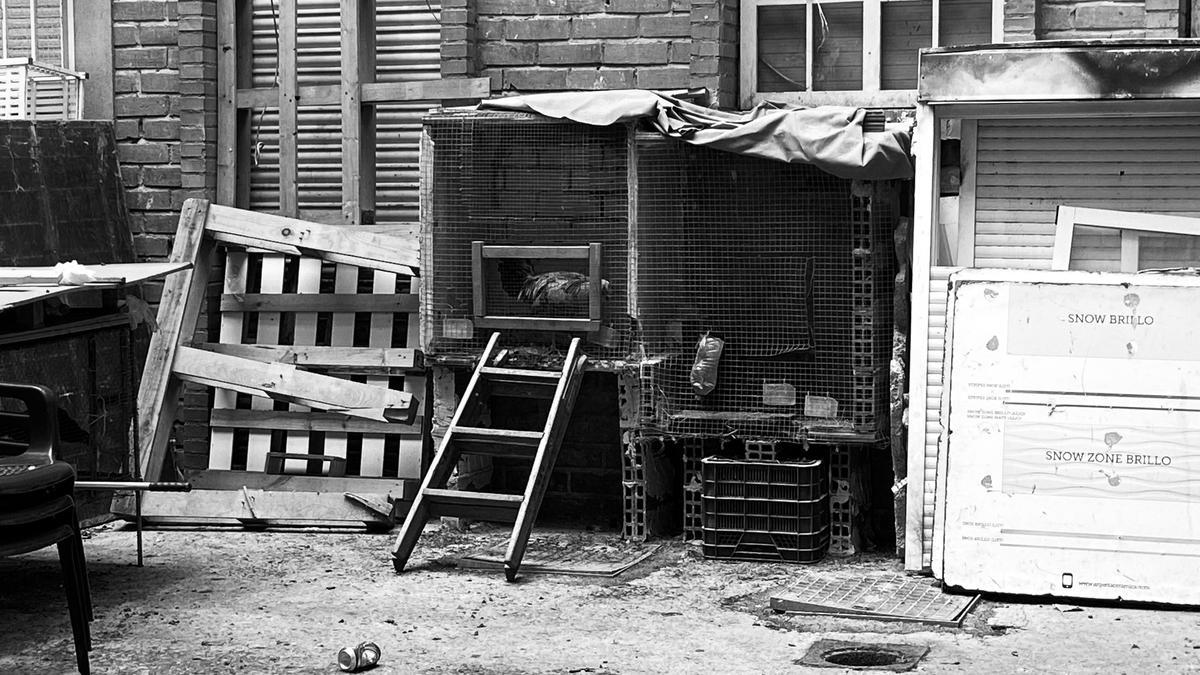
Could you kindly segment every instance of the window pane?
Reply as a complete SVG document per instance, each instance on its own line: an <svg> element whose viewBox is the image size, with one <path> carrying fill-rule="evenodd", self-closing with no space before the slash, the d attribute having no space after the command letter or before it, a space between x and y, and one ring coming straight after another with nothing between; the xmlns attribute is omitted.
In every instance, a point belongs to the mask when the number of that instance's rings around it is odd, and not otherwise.
<svg viewBox="0 0 1200 675"><path fill-rule="evenodd" d="M758 8L758 91L763 92L806 90L805 6L771 6Z"/></svg>
<svg viewBox="0 0 1200 675"><path fill-rule="evenodd" d="M902 90L915 89L917 85L917 65L919 49L932 46L932 0L889 0L881 3L881 88L885 90Z"/></svg>
<svg viewBox="0 0 1200 675"><path fill-rule="evenodd" d="M1138 270L1184 267L1200 267L1200 237L1183 235L1172 235L1141 233L1139 237L1139 255Z"/></svg>
<svg viewBox="0 0 1200 675"><path fill-rule="evenodd" d="M949 46L991 43L992 0L941 0L939 4L939 46Z"/></svg>
<svg viewBox="0 0 1200 675"><path fill-rule="evenodd" d="M862 39L863 20L861 3L843 3L823 4L813 3L814 34L813 67L813 91L862 90Z"/></svg>

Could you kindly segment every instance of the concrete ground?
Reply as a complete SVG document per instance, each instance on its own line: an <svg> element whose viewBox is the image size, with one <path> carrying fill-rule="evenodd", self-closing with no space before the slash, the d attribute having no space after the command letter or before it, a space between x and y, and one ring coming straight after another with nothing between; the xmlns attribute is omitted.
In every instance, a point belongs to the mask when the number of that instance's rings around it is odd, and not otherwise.
<svg viewBox="0 0 1200 675"><path fill-rule="evenodd" d="M111 525L92 530L86 544L95 607L93 673L336 673L336 651L342 646L373 639L382 649L382 662L372 673L722 673L839 672L796 665L813 642L823 638L926 646L930 649L914 673L1131 673L1200 671L1200 614L1186 611L982 601L960 630L919 625L773 614L766 604L772 592L785 587L798 568L780 564L738 563L704 560L697 547L672 541L640 565L613 579L528 574L510 585L500 572L461 569L453 562L465 552L502 539L504 531L484 524L467 533L428 528L405 574L395 575L389 558L392 535L224 530L163 530L146 532L146 566L136 568L134 531ZM55 554L50 549L0 563L0 673L73 673L73 647ZM829 560L809 570L899 569L895 561L876 559Z"/></svg>

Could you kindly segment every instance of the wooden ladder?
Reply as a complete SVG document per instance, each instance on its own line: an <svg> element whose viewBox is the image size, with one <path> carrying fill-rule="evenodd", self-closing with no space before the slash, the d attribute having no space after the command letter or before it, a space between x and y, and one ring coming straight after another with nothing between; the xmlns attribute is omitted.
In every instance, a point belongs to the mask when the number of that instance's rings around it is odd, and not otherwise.
<svg viewBox="0 0 1200 675"><path fill-rule="evenodd" d="M515 523L505 557L505 575L510 582L515 579L579 391L586 357L579 353L580 338L572 339L561 372L491 366L500 336L498 332L491 336L405 521L393 551L396 572L402 572L427 521L439 516L460 517ZM467 454L533 459L533 463L526 487L522 495L475 492L445 489L460 456ZM474 426L488 397L495 395L526 398L549 398L550 405L543 431L522 431Z"/></svg>

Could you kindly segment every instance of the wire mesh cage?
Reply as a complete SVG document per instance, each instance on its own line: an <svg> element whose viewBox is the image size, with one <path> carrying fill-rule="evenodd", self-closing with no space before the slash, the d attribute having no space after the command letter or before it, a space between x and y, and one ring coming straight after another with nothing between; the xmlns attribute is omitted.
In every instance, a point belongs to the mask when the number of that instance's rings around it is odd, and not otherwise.
<svg viewBox="0 0 1200 675"><path fill-rule="evenodd" d="M426 118L423 151L423 347L432 359L476 356L492 327L505 328L505 343L553 345L571 334L480 323L476 304L508 316L580 320L587 315L587 304L535 306L521 295L525 281L553 270L583 275L562 259L472 258L472 247L600 245L603 294L599 330L587 329L585 350L594 358L613 359L639 371L639 427L666 434L738 434L744 437L796 438L823 434L843 440L876 440L885 428L887 379L892 337L893 231L898 193L892 183L864 183L838 178L807 165L781 163L707 149L621 125L594 127L517 113L445 110ZM706 335L723 341L714 390L698 396L691 380L699 340Z"/></svg>
<svg viewBox="0 0 1200 675"><path fill-rule="evenodd" d="M83 104L83 81L86 75L47 64L36 62L28 57L0 59L0 118L42 120L70 120L82 118Z"/></svg>

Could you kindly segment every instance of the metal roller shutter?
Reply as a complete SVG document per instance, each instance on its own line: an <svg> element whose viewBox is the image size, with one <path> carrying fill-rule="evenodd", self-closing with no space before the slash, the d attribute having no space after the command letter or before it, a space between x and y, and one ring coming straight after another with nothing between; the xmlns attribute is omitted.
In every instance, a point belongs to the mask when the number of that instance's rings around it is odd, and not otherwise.
<svg viewBox="0 0 1200 675"><path fill-rule="evenodd" d="M418 152L421 118L436 103L388 103L377 106L376 137L376 221L382 223L416 222L418 218ZM437 16L441 3L435 0L377 0L377 82L429 80L440 78L440 28ZM298 112L299 207L303 211L339 212L341 203L341 112L337 106L322 107L302 106ZM336 0L302 0L298 6L298 86L340 83L340 3ZM254 140L260 151L251 171L250 209L273 212L279 208L278 114L275 110L254 111ZM253 87L275 87L277 45L272 0L254 0L253 38Z"/></svg>
<svg viewBox="0 0 1200 675"><path fill-rule="evenodd" d="M976 162L975 267L1050 269L1057 205L1065 205L1200 217L1200 119L1178 116L1174 117L1113 117L978 121ZM1120 243L1117 233L1079 228L1073 250L1071 269L1113 270L1119 261Z"/></svg>

